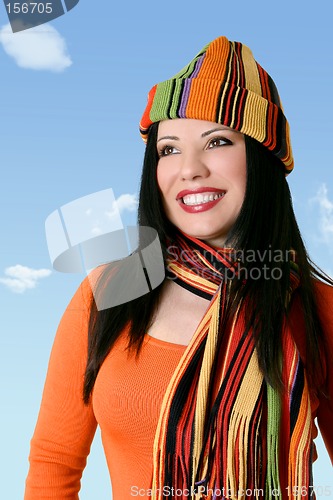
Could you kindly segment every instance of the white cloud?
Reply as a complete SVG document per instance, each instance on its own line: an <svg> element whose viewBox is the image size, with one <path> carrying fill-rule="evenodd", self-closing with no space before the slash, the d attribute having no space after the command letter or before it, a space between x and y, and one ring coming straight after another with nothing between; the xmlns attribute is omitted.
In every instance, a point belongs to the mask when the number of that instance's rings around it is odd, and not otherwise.
<svg viewBox="0 0 333 500"><path fill-rule="evenodd" d="M126 193L128 194L123 194L118 197L115 201L112 209L110 212L106 212L107 217L113 217L117 212L121 213L125 211L129 211L132 212L136 210L138 206L138 202L136 194L130 194Z"/></svg>
<svg viewBox="0 0 333 500"><path fill-rule="evenodd" d="M28 69L41 70L48 70L54 72L59 72L63 71L72 64L72 62L67 50L65 39L60 35L58 31L49 24L38 26L27 30L13 33L9 23L0 29L0 42L8 55L13 58L19 67Z"/></svg>
<svg viewBox="0 0 333 500"><path fill-rule="evenodd" d="M117 205L120 212L126 211L130 211L132 212L136 210L138 205L138 201L136 195L137 194L124 194L120 196L116 199L116 201Z"/></svg>
<svg viewBox="0 0 333 500"><path fill-rule="evenodd" d="M38 280L47 277L51 274L51 270L47 269L34 269L24 266L17 264L17 265L5 268L4 274L8 277L0 278L0 282L9 288L12 292L17 293L22 293L29 289L35 288L37 284Z"/></svg>
<svg viewBox="0 0 333 500"><path fill-rule="evenodd" d="M320 212L319 225L321 240L328 244L333 244L333 202L329 199L328 194L328 190L326 184L322 184L318 190L315 197L311 201L316 203L319 207Z"/></svg>

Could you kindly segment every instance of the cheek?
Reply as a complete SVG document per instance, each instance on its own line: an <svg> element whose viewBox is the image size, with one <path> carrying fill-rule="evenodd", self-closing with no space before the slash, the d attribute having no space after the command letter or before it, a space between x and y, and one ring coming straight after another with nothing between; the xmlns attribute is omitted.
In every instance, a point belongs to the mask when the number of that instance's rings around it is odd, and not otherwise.
<svg viewBox="0 0 333 500"><path fill-rule="evenodd" d="M161 182L163 182L162 179L161 170L158 165L156 171L156 174L157 184L160 189L161 189Z"/></svg>
<svg viewBox="0 0 333 500"><path fill-rule="evenodd" d="M167 197L168 189L168 181L167 177L164 172L160 169L157 169L156 175L158 188L159 189L160 197L161 202L164 209L165 210L167 210L167 205L168 195Z"/></svg>
<svg viewBox="0 0 333 500"><path fill-rule="evenodd" d="M245 196L247 181L247 172L246 165L245 165L240 168L237 176L235 180L237 183L238 184L240 193L242 193L243 196Z"/></svg>
<svg viewBox="0 0 333 500"><path fill-rule="evenodd" d="M157 182L157 183L161 193L162 197L165 198L169 191L172 186L172 177L166 168L159 168L158 166L156 174Z"/></svg>
<svg viewBox="0 0 333 500"><path fill-rule="evenodd" d="M246 189L247 179L247 167L246 162L245 151L244 154L240 154L236 161L235 162L235 167L232 172L232 180L238 191L243 198L244 198Z"/></svg>
<svg viewBox="0 0 333 500"><path fill-rule="evenodd" d="M161 173L161 171L158 167L156 173L157 184L161 194L162 199L164 197L165 185L164 181L163 176Z"/></svg>

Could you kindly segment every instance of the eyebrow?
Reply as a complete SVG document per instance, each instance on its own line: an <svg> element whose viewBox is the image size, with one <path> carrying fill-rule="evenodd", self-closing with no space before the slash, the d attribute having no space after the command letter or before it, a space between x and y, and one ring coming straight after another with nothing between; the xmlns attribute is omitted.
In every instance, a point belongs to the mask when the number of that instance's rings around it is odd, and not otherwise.
<svg viewBox="0 0 333 500"><path fill-rule="evenodd" d="M217 127L209 130L202 133L201 136L203 138L215 132L220 131L229 131L238 133L238 131L228 128L230 127L226 127L220 126L222 127ZM180 140L179 137L175 136L164 136L160 138L156 141L158 142L162 140Z"/></svg>
<svg viewBox="0 0 333 500"><path fill-rule="evenodd" d="M156 141L158 142L165 139L170 140L179 140L179 137L175 136L164 136L160 138Z"/></svg>
<svg viewBox="0 0 333 500"><path fill-rule="evenodd" d="M211 134L212 133L219 131L223 131L238 132L228 127L221 126L209 130L201 134L202 139L203 138Z"/></svg>

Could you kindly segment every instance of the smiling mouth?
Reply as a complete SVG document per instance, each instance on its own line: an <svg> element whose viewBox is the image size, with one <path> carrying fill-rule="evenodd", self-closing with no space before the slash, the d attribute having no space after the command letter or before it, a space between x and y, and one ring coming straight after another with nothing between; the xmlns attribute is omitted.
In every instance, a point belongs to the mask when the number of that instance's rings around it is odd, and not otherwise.
<svg viewBox="0 0 333 500"><path fill-rule="evenodd" d="M181 200L185 205L190 206L200 205L214 201L225 196L225 192L214 193L208 192L210 193L205 193L191 194L184 196Z"/></svg>

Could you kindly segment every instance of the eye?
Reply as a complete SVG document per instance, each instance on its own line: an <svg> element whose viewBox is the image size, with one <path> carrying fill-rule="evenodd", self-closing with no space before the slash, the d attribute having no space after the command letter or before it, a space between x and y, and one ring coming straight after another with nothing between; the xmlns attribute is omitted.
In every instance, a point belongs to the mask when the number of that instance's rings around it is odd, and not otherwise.
<svg viewBox="0 0 333 500"><path fill-rule="evenodd" d="M173 146L167 145L158 151L158 153L159 157L163 157L178 153L180 151Z"/></svg>
<svg viewBox="0 0 333 500"><path fill-rule="evenodd" d="M213 148L232 144L232 142L228 139L221 137L215 137L211 139L208 144L208 149L212 149Z"/></svg>

